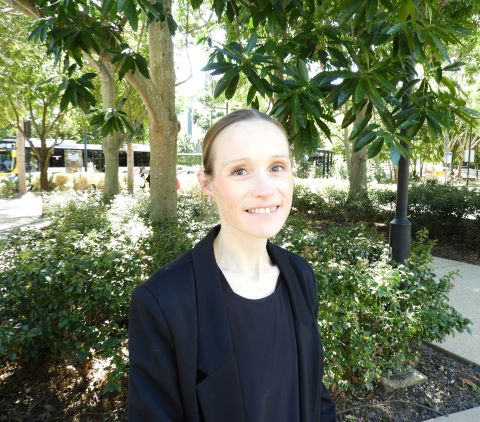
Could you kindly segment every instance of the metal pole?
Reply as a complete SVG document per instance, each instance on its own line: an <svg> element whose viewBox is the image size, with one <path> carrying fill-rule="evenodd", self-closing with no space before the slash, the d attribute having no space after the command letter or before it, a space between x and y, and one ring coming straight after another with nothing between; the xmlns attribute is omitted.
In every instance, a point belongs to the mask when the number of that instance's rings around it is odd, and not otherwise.
<svg viewBox="0 0 480 422"><path fill-rule="evenodd" d="M397 190L396 210L395 217L390 224L390 237L389 242L392 259L401 264L408 256L410 252L411 228L411 224L407 217L408 205L409 161L408 156L401 155L398 167ZM408 83L414 79L415 75L415 61L411 53L408 61L409 69L409 73L405 78L404 83ZM410 97L413 91L413 87L409 87L404 94L402 100L402 109L408 109L411 105ZM408 129L401 129L402 135L409 137ZM408 153L409 151L408 145L402 141L401 144Z"/></svg>
<svg viewBox="0 0 480 422"><path fill-rule="evenodd" d="M411 224L407 217L408 205L408 189L409 167L409 158L401 156L398 168L397 192L396 209L395 217L390 224L390 248L393 259L399 263L403 263L408 256L410 252ZM408 148L406 144L403 144L404 147Z"/></svg>
<svg viewBox="0 0 480 422"><path fill-rule="evenodd" d="M84 161L83 159L84 164L85 174L88 170L87 165L87 135L84 131L83 133L84 149Z"/></svg>
<svg viewBox="0 0 480 422"><path fill-rule="evenodd" d="M468 188L469 182L469 172L470 168L471 152L472 133L472 126L470 123L469 145L468 150L467 173L467 180L466 185Z"/></svg>

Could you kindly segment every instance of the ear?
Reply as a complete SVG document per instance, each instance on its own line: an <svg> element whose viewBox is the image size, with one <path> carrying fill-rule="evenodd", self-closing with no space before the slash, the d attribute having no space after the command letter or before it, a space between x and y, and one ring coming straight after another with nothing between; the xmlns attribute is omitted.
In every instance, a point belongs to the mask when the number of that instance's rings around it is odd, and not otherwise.
<svg viewBox="0 0 480 422"><path fill-rule="evenodd" d="M203 193L209 197L213 197L214 193L213 189L211 185L211 177L206 174L203 170L201 170L197 172L197 178L201 189Z"/></svg>

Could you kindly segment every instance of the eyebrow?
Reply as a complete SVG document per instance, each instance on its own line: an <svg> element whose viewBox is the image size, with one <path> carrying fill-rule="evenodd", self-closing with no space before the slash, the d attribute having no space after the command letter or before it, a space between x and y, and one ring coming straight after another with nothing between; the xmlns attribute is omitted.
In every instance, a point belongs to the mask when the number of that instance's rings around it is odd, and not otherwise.
<svg viewBox="0 0 480 422"><path fill-rule="evenodd" d="M250 159L247 157L242 157L244 158L240 158L228 161L222 163L222 167L224 167L234 163L245 161L247 161ZM277 154L279 155L274 155L269 158L273 158L271 159L285 158L290 159L290 157L289 155Z"/></svg>

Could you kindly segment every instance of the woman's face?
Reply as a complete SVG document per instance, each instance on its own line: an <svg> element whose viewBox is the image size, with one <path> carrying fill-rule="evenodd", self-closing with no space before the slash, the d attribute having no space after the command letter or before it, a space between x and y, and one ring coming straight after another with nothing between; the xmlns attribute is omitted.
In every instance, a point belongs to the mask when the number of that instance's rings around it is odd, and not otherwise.
<svg viewBox="0 0 480 422"><path fill-rule="evenodd" d="M221 131L213 142L213 177L200 172L199 177L203 192L215 199L219 211L222 227L239 234L260 238L270 238L279 232L286 220L291 208L293 189L293 181L288 142L281 130L267 120L246 120L232 124Z"/></svg>

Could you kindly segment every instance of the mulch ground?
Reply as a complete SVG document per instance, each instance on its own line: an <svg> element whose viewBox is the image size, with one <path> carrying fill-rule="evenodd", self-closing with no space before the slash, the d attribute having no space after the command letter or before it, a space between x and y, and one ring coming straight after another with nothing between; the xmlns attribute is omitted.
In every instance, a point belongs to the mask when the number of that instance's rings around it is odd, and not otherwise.
<svg viewBox="0 0 480 422"><path fill-rule="evenodd" d="M478 406L480 406L480 367L460 361L431 347L423 346L421 352L421 359L416 368L428 377L428 383L389 393L384 392L381 387L370 393L366 394L343 396L337 398L338 421L349 421L416 422ZM0 368L0 421L46 421L50 422L63 421L126 421L125 408L126 388L123 393L99 397L98 386L86 385L73 369L53 367L21 368L11 364Z"/></svg>
<svg viewBox="0 0 480 422"><path fill-rule="evenodd" d="M421 351L421 357L416 369L428 377L428 381L424 384L403 389L388 393L381 388L377 388L374 392L355 396L340 397L337 401L338 421L352 421L363 422L368 421L397 422L413 422L422 421L475 407L480 406L480 367L456 359L432 347L424 346Z"/></svg>

